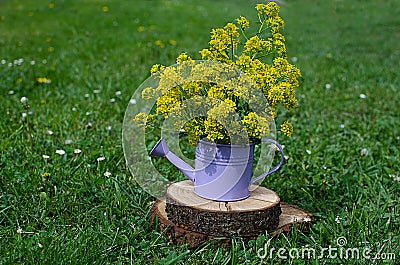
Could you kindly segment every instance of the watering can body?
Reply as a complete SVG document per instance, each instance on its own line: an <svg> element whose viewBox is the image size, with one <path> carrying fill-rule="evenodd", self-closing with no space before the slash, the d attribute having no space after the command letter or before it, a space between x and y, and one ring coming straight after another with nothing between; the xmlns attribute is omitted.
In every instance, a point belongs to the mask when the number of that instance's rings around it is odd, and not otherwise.
<svg viewBox="0 0 400 265"><path fill-rule="evenodd" d="M180 158L170 151L165 141L162 137L149 154L152 156L161 156L166 158L194 183L194 192L198 195L204 198L217 201L235 201L244 199L250 196L250 185L254 182L277 170L283 162L283 152L279 144L272 140L268 140L276 143L282 154L282 158L280 164L272 170L256 178L252 178L252 171L254 160L254 149L255 145L251 143L245 146L237 145L217 144L210 142L200 140L196 148L195 165L194 169Z"/></svg>

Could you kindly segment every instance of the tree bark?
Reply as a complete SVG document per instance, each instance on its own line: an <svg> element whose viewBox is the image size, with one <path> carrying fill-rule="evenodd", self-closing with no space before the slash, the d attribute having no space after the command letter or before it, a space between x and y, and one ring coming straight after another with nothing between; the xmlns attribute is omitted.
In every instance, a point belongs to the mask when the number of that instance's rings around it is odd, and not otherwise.
<svg viewBox="0 0 400 265"><path fill-rule="evenodd" d="M151 223L158 225L159 230L165 232L165 234L171 238L174 243L179 244L188 244L190 248L194 248L207 241L213 239L218 239L219 243L229 247L231 242L230 237L219 237L193 231L184 226L173 222L168 219L166 211L166 198L161 198L156 201L151 209ZM269 232L271 234L275 234L283 232L289 232L294 225L299 229L307 230L309 224L312 220L312 214L309 213L301 209L298 206L280 202L282 213L280 216L278 227L274 230ZM258 235L254 235L252 236L241 236L246 241L256 239Z"/></svg>

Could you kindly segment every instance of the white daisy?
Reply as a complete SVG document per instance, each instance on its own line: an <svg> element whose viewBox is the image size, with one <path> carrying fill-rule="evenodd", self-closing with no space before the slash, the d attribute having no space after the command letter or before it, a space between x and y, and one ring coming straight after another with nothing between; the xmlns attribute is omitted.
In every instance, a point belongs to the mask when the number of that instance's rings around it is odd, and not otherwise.
<svg viewBox="0 0 400 265"><path fill-rule="evenodd" d="M20 100L21 103L24 104L28 102L28 98L26 97L22 97Z"/></svg>
<svg viewBox="0 0 400 265"><path fill-rule="evenodd" d="M60 155L64 155L66 152L63 150L56 150L56 153Z"/></svg>

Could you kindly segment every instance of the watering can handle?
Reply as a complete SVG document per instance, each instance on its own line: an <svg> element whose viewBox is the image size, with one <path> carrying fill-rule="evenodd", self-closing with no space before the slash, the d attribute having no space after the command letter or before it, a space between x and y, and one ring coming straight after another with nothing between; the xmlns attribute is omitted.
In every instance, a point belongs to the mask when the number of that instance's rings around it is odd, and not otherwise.
<svg viewBox="0 0 400 265"><path fill-rule="evenodd" d="M275 172L276 171L281 167L283 163L285 158L284 159L284 154L282 146L277 142L275 140L269 139L263 139L260 141L265 142L269 142L274 144L280 150L281 154L281 159L278 165L273 168L269 171L253 179L252 179L251 183L253 183L263 179L268 175Z"/></svg>

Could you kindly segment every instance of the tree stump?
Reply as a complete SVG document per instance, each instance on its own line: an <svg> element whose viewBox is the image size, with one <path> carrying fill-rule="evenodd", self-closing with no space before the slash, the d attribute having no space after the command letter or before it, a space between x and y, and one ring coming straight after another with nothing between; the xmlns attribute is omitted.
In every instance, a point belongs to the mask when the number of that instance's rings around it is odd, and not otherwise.
<svg viewBox="0 0 400 265"><path fill-rule="evenodd" d="M167 190L165 211L169 220L180 227L188 230L213 236L226 236L239 235L247 237L256 236L267 231L273 231L279 226L279 216L281 215L280 198L275 192L264 187L258 187L253 190L250 197L241 201L227 202L221 202L204 199L194 193L192 182L188 180L172 184Z"/></svg>
<svg viewBox="0 0 400 265"><path fill-rule="evenodd" d="M195 248L206 241L213 239L218 239L220 243L229 247L231 242L230 237L221 237L209 235L190 230L184 226L174 223L168 219L165 209L166 209L166 198L161 198L156 201L151 209L150 221L157 224L160 231L162 231L173 240L174 243L179 244L181 243L186 244L191 248ZM312 214L309 213L301 209L298 206L280 202L282 214L280 216L278 227L273 231L268 232L271 234L275 234L283 232L288 232L294 225L299 229L307 229L309 224L312 220ZM243 240L246 241L257 238L258 234L254 236L242 236ZM260 234L265 234L265 230L264 232Z"/></svg>

